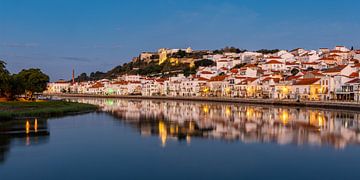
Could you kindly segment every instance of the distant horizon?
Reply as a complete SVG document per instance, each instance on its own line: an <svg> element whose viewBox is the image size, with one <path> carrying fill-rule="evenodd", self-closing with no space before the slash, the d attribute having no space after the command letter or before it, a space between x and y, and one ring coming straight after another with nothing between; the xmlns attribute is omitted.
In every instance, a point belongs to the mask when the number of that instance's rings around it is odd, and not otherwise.
<svg viewBox="0 0 360 180"><path fill-rule="evenodd" d="M300 47L306 49L331 48L337 45L341 45L351 48L360 49L360 17L357 11L360 6L360 1L352 0L335 0L331 1L321 0L316 1L306 0L300 2L283 0L276 1L260 0L226 0L222 1L212 0L200 0L196 1L186 0L162 0L123 2L114 0L102 1L98 0L88 1L54 0L50 1L44 0L31 1L23 0L0 0L0 59L6 60L8 69L13 73L18 73L21 69L33 67L41 69L51 77L51 81L71 78L72 69L76 69L76 74L98 71L107 71L116 66L128 62L131 58L144 51L150 51L162 48L183 48L190 47L196 50L209 49L218 49L229 46L250 50L269 49L285 49L289 50Z"/></svg>

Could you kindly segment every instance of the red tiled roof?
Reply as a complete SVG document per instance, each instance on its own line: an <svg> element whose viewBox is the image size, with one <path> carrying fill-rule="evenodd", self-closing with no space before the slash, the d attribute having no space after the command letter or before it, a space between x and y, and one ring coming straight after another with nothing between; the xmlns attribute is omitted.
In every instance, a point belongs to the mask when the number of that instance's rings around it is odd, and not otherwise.
<svg viewBox="0 0 360 180"><path fill-rule="evenodd" d="M238 72L238 69L232 69L231 72L235 74L239 73Z"/></svg>
<svg viewBox="0 0 360 180"><path fill-rule="evenodd" d="M354 72L350 74L349 77L359 77L359 72Z"/></svg>
<svg viewBox="0 0 360 180"><path fill-rule="evenodd" d="M345 83L347 84L360 83L360 79L358 78L351 80Z"/></svg>
<svg viewBox="0 0 360 180"><path fill-rule="evenodd" d="M318 71L308 71L310 72L306 72L305 75L308 74L313 74L315 76L325 76L325 75Z"/></svg>
<svg viewBox="0 0 360 180"><path fill-rule="evenodd" d="M360 63L358 63L353 66L351 67L360 67Z"/></svg>
<svg viewBox="0 0 360 180"><path fill-rule="evenodd" d="M248 77L237 76L234 78L239 79L246 79Z"/></svg>
<svg viewBox="0 0 360 180"><path fill-rule="evenodd" d="M346 65L338 65L340 66L336 66L336 67L325 70L323 73L331 73L342 72L340 71L346 67Z"/></svg>
<svg viewBox="0 0 360 180"><path fill-rule="evenodd" d="M256 78L247 78L245 79L239 83L238 84L244 85L252 82L258 79Z"/></svg>
<svg viewBox="0 0 360 180"><path fill-rule="evenodd" d="M289 65L299 65L295 62L287 62L284 64Z"/></svg>
<svg viewBox="0 0 360 180"><path fill-rule="evenodd" d="M284 64L282 62L275 60L271 60L265 63L266 64Z"/></svg>
<svg viewBox="0 0 360 180"><path fill-rule="evenodd" d="M198 80L201 81L208 81L209 79L201 77L199 77Z"/></svg>
<svg viewBox="0 0 360 180"><path fill-rule="evenodd" d="M274 78L268 77L262 80L264 81L268 81L272 80L277 83L280 82L280 78Z"/></svg>
<svg viewBox="0 0 360 180"><path fill-rule="evenodd" d="M248 68L249 66L249 68L253 67L257 67L257 65L253 64L247 64L244 66L242 67Z"/></svg>
<svg viewBox="0 0 360 180"><path fill-rule="evenodd" d="M122 85L126 85L129 83L126 81L117 81L110 84Z"/></svg>
<svg viewBox="0 0 360 180"><path fill-rule="evenodd" d="M293 85L311 85L315 83L321 79L319 78L304 78L306 79L301 79L294 83Z"/></svg>
<svg viewBox="0 0 360 180"><path fill-rule="evenodd" d="M306 65L318 65L318 63L316 62L304 62L301 64Z"/></svg>
<svg viewBox="0 0 360 180"><path fill-rule="evenodd" d="M93 85L89 88L101 88L105 86L101 83L97 83Z"/></svg>
<svg viewBox="0 0 360 180"><path fill-rule="evenodd" d="M140 84L142 82L140 81L129 81L130 84Z"/></svg>
<svg viewBox="0 0 360 180"><path fill-rule="evenodd" d="M161 83L165 81L165 79L159 78L161 79L157 79L154 81Z"/></svg>
<svg viewBox="0 0 360 180"><path fill-rule="evenodd" d="M297 76L290 76L285 79L289 81L298 79L303 76L299 75Z"/></svg>
<svg viewBox="0 0 360 180"><path fill-rule="evenodd" d="M247 78L246 81L251 82L252 82L258 79L259 78Z"/></svg>
<svg viewBox="0 0 360 180"><path fill-rule="evenodd" d="M223 75L221 76L217 76L210 78L209 82L210 81L224 81L226 77L229 77L227 75Z"/></svg>
<svg viewBox="0 0 360 180"><path fill-rule="evenodd" d="M330 53L348 53L348 51L344 51L336 50L331 50Z"/></svg>

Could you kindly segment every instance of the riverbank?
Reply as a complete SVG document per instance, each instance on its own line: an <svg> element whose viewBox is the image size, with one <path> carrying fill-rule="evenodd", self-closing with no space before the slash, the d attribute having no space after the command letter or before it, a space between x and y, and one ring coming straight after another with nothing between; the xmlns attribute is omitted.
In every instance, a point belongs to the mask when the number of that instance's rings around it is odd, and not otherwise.
<svg viewBox="0 0 360 180"><path fill-rule="evenodd" d="M14 101L12 102L0 102L0 120L6 120L26 118L47 118L52 117L69 115L94 111L97 109L97 106L88 104L79 103L71 102L57 101L35 102L22 102Z"/></svg>
<svg viewBox="0 0 360 180"><path fill-rule="evenodd" d="M354 102L332 101L304 101L298 102L295 100L285 100L265 99L261 99L239 98L215 97L184 97L178 96L174 97L160 96L131 96L109 95L101 95L79 94L52 94L48 96L71 97L77 97L100 98L112 98L133 99L137 99L160 100L169 100L192 101L212 102L237 103L247 104L270 105L286 106L299 107L310 107L330 109L356 110L356 111L360 110L360 103Z"/></svg>

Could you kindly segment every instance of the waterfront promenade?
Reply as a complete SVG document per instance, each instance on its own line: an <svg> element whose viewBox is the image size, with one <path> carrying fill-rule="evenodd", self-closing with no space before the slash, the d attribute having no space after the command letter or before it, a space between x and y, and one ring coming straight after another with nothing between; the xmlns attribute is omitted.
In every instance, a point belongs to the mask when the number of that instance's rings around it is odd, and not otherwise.
<svg viewBox="0 0 360 180"><path fill-rule="evenodd" d="M308 107L323 108L332 109L353 110L357 111L360 110L360 102L340 101L301 101L299 102L295 100L281 99L283 100L275 99L267 99L245 98L223 97L197 97L175 96L151 96L129 95L105 95L83 94L43 94L47 96L72 97L76 97L99 98L112 98L133 99L168 100L190 101L209 102L237 103L249 104L270 105L286 106L301 107Z"/></svg>

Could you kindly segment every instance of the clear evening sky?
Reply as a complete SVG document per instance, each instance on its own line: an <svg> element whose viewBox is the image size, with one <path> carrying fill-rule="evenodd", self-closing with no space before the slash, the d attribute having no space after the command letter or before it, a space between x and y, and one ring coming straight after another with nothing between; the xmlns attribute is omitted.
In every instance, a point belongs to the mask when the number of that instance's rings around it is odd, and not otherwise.
<svg viewBox="0 0 360 180"><path fill-rule="evenodd" d="M117 65L128 61L142 51L155 51L159 48L165 47L174 48L213 49L231 46L252 50L264 48L272 48L291 49L299 47L309 48L330 47L338 45L360 48L360 1L356 0L232 0L131 0L126 1L114 0L0 0L0 58L6 61L11 72L15 73L24 68L37 67L48 73L53 81L61 78L70 79L73 67L77 72L106 71Z"/></svg>

